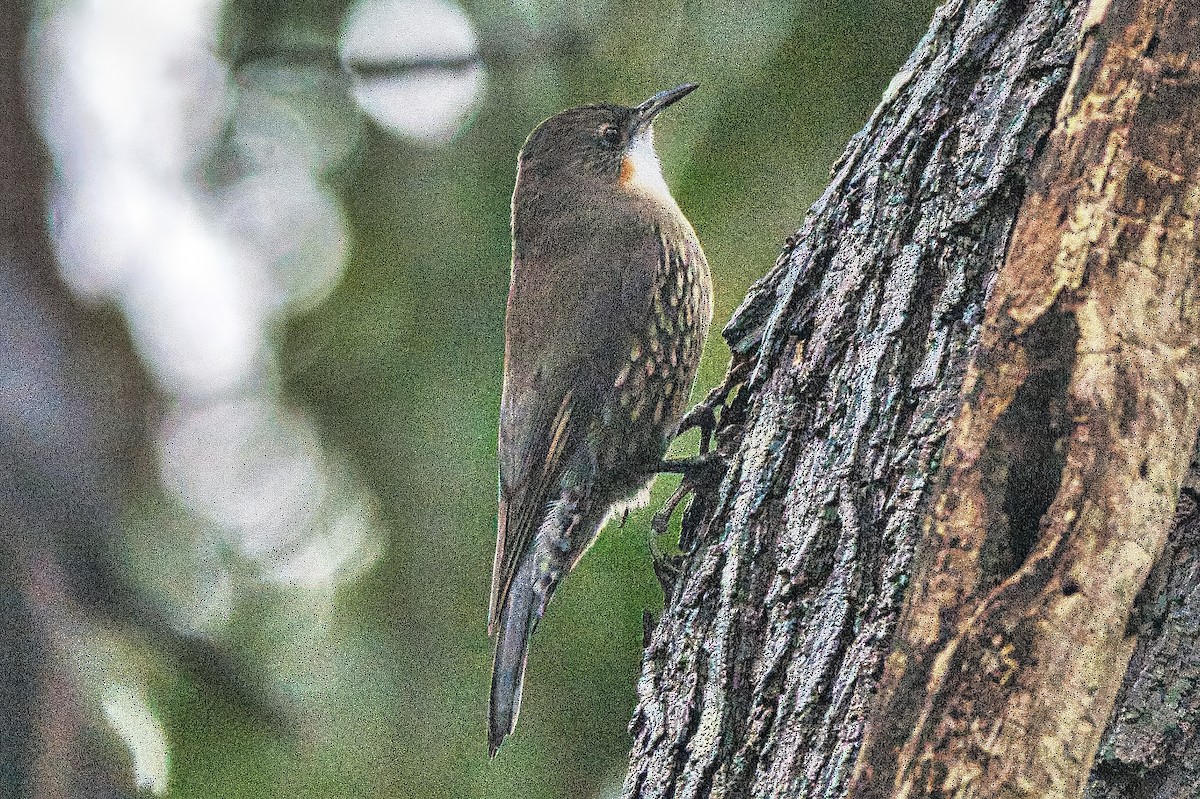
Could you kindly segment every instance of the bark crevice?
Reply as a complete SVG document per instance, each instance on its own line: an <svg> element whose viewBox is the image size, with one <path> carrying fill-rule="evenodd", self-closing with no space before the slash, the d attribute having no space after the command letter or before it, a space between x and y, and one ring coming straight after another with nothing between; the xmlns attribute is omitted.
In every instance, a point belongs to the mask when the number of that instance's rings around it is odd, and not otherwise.
<svg viewBox="0 0 1200 799"><path fill-rule="evenodd" d="M984 499L990 507L982 511L990 520L981 550L980 570L994 586L1019 570L1037 544L1044 517L1058 492L1066 459L1064 436L1069 424L1067 388L1075 362L1078 327L1072 314L1052 311L1041 318L1022 337L1031 372L995 425L980 463Z"/></svg>

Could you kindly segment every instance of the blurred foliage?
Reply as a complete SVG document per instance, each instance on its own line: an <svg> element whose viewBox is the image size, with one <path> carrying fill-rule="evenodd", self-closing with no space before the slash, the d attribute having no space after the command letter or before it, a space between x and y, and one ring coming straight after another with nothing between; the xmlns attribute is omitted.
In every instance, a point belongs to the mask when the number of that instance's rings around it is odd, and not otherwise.
<svg viewBox="0 0 1200 799"><path fill-rule="evenodd" d="M662 607L646 546L649 518L676 481L660 479L652 506L609 528L559 592L534 640L521 722L494 762L486 760L486 702L490 655L485 626L496 504L495 446L509 252L508 211L517 151L536 122L570 105L606 100L636 103L660 89L695 80L702 88L661 118L656 139L668 181L705 245L715 277L717 304L697 395L718 381L729 355L718 333L752 281L770 267L781 245L827 182L829 166L862 123L928 23L933 4L870 0L815 3L597 0L576 4L467 2L488 72L486 93L471 122L442 148L406 141L369 127L353 160L328 177L343 201L353 244L345 276L330 298L282 330L284 383L376 495L392 538L370 573L341 588L315 630L297 631L308 610L272 588L239 603L230 630L267 665L287 640L314 674L328 675L328 686L303 691L302 732L290 743L240 722L230 710L197 701L186 685L164 700L173 741L172 797L544 797L613 795L623 777L645 610ZM223 51L235 62L249 52L284 49L332 61L344 3L232 0L223 19ZM678 452L694 446L695 434L676 445Z"/></svg>

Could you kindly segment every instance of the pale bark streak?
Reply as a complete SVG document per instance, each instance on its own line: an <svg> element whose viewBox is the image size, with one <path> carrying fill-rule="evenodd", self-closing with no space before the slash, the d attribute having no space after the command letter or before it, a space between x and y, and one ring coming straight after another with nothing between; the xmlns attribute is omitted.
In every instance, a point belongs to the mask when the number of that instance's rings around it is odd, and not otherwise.
<svg viewBox="0 0 1200 799"><path fill-rule="evenodd" d="M1176 501L1200 423L1196 392L1200 359L1196 220L1200 206L1200 10L1185 0L1120 0L1096 5L1054 133L1025 200L1008 256L991 295L980 348L964 383L964 404L953 426L946 462L946 484L931 515L930 528L851 792L857 797L1076 797L1081 794L1134 644L1128 625L1134 601L1167 540Z"/></svg>

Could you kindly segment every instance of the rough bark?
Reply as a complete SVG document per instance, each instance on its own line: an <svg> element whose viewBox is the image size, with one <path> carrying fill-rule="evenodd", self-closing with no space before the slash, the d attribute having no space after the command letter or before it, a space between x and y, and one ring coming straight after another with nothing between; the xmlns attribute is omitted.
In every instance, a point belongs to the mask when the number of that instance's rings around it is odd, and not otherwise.
<svg viewBox="0 0 1200 799"><path fill-rule="evenodd" d="M835 167L833 181L770 273L755 286L724 333L734 351L732 399L722 410L719 446L734 457L720 489L700 494L684 518L686 554L662 619L648 640L631 731L634 739L625 797L844 797L861 741L866 711L881 677L909 577L911 559L969 362L978 345L985 297L1004 256L1032 166L1040 159L1079 46L1085 3L950 3L943 7L871 119ZM1184 503L1167 552L1139 604L1146 629L1093 777L1092 795L1177 797L1200 762L1197 629L1200 624L1200 561L1194 551L1195 507ZM1004 430L1009 446L1043 448L1026 469L993 464L1025 502L998 503L1009 529L1036 530L1064 464L1053 453L1053 418L1012 413ZM1037 377L1017 407L1028 411L1061 390L1070 365L1034 347ZM1004 534L992 538L984 558L1007 578L1034 543ZM1176 467L1153 467L1153 511L1168 519L1179 474ZM1108 671L1128 655L1129 643L1118 635L1118 652L1106 652ZM1037 332L1052 346L1054 335L1081 335L1042 324ZM1162 791L1141 794L1148 769ZM1104 722L1101 703L1093 708L1095 736Z"/></svg>
<svg viewBox="0 0 1200 799"><path fill-rule="evenodd" d="M1200 315L1195 218L1200 211L1200 10L1185 0L1097 0L1092 4L1074 74L1056 125L1027 192L1007 258L990 296L979 350L966 377L963 403L951 428L944 473L899 630L868 726L852 797L1080 797L1134 645L1137 628L1129 625L1134 602L1164 548L1200 421Z"/></svg>
<svg viewBox="0 0 1200 799"><path fill-rule="evenodd" d="M1152 571L1134 615L1139 637L1117 704L1103 739L1085 796L1091 799L1194 799L1200 791L1200 579L1200 463L1195 455L1182 491L1166 552Z"/></svg>
<svg viewBox="0 0 1200 799"><path fill-rule="evenodd" d="M747 377L722 417L721 445L737 454L717 494L693 505L686 520L693 548L646 650L632 730L634 741L625 797L843 796L858 750L865 712L881 673L907 582L909 563L946 432L977 337L986 289L1005 251L1029 172L1068 82L1084 9L1080 2L1026 2L951 2L944 6L867 125L835 167L833 181L770 273L754 287L725 333Z"/></svg>

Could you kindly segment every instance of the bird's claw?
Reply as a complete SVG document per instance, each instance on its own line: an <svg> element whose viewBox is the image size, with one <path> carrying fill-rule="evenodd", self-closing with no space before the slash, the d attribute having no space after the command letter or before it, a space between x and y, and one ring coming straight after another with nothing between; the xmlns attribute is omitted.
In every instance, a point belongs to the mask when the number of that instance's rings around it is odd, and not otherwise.
<svg viewBox="0 0 1200 799"><path fill-rule="evenodd" d="M651 530L658 535L667 533L670 519L681 502L685 499L692 489L685 480L678 486L676 490L667 500L659 511L655 513L651 521Z"/></svg>
<svg viewBox="0 0 1200 799"><path fill-rule="evenodd" d="M717 410L724 408L732 391L741 383L749 367L749 361L739 360L731 364L721 382L706 395L704 399L691 408L682 418L678 426L676 436L693 428L697 428L701 431L700 454L706 454L710 451L713 437L719 425Z"/></svg>
<svg viewBox="0 0 1200 799"><path fill-rule="evenodd" d="M653 569L663 591L665 599L669 600L676 580L680 572L682 557L678 555L668 553L662 550L657 541L657 536L652 534L648 539L648 543Z"/></svg>
<svg viewBox="0 0 1200 799"><path fill-rule="evenodd" d="M699 450L702 455L710 450L712 438L717 424L716 413L713 406L704 401L696 405L683 416L678 429L680 433L698 427L701 436Z"/></svg>
<svg viewBox="0 0 1200 799"><path fill-rule="evenodd" d="M707 489L720 480L728 469L728 462L722 454L710 451L695 457L676 460L664 460L659 465L659 471L678 473L684 476L679 486L652 519L651 527L654 532L661 535L667 531L670 519L676 509L688 495L700 489Z"/></svg>

